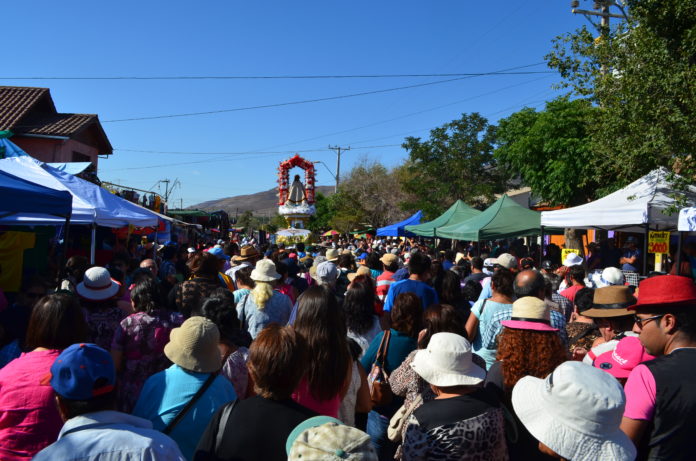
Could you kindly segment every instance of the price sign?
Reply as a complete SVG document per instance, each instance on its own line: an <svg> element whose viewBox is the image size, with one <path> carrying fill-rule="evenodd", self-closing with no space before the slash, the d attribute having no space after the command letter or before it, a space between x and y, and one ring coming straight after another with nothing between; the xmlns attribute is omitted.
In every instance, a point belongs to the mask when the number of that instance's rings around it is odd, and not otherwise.
<svg viewBox="0 0 696 461"><path fill-rule="evenodd" d="M579 257L580 253L580 250L576 249L563 249L562 248L561 253L562 251L561 258L563 262L566 258L568 254L573 253L577 254Z"/></svg>
<svg viewBox="0 0 696 461"><path fill-rule="evenodd" d="M669 251L670 232L662 231L649 231L648 250L649 253L656 253L661 254L668 253Z"/></svg>

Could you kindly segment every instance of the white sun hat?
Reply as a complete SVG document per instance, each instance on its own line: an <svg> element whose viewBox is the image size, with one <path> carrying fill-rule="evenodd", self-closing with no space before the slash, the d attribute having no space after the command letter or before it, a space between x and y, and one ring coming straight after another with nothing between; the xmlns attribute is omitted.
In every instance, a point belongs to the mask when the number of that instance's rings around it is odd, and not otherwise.
<svg viewBox="0 0 696 461"><path fill-rule="evenodd" d="M251 273L250 278L255 281L264 282L271 282L276 280L282 277L277 273L274 262L268 259L262 259L257 262L255 268Z"/></svg>
<svg viewBox="0 0 696 461"><path fill-rule="evenodd" d="M596 287L600 288L608 286L624 285L625 281L625 277L621 270L617 268L613 267L606 267L601 273L597 273L592 276L592 280Z"/></svg>
<svg viewBox="0 0 696 461"><path fill-rule="evenodd" d="M96 266L89 269L85 272L83 280L76 287L76 291L78 295L88 300L95 301L101 301L114 297L119 290L120 284L111 278L109 271L105 268Z"/></svg>
<svg viewBox="0 0 696 461"><path fill-rule="evenodd" d="M568 253L565 258L562 265L568 267L580 265L583 263L583 258L578 255L579 254L573 253Z"/></svg>
<svg viewBox="0 0 696 461"><path fill-rule="evenodd" d="M434 334L431 338L427 348L417 352L411 364L411 368L428 383L436 386L443 387L480 384L486 378L486 372L472 361L472 351L470 342L462 336L453 333L443 332Z"/></svg>
<svg viewBox="0 0 696 461"><path fill-rule="evenodd" d="M512 402L515 413L533 436L563 458L575 461L620 460L633 460L636 455L636 448L628 437L620 430L620 426L625 406L625 395L623 389L616 379L607 373L577 361L569 361L560 364L545 380L529 376L521 378L513 388Z"/></svg>

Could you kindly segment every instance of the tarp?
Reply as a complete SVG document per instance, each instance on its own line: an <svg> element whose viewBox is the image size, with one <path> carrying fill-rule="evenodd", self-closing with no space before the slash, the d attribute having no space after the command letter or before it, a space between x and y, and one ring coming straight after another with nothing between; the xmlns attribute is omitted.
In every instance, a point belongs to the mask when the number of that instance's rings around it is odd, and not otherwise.
<svg viewBox="0 0 696 461"><path fill-rule="evenodd" d="M653 171L621 189L595 201L575 207L552 211L542 212L541 224L545 226L588 229L596 228L601 229L619 229L632 232L645 232L645 223L649 223L651 229L668 230L676 230L678 218L677 212L670 215L662 212L676 204L675 199L669 196L673 193L673 189L667 178L669 173L664 167ZM687 206L696 206L696 187L689 186L685 196Z"/></svg>
<svg viewBox="0 0 696 461"><path fill-rule="evenodd" d="M681 210L679 214L678 221L678 231L687 231L692 232L696 231L696 207L689 207Z"/></svg>
<svg viewBox="0 0 696 461"><path fill-rule="evenodd" d="M48 165L61 171L73 175L77 175L81 173L90 166L93 164L90 162L69 162L65 163L48 163Z"/></svg>
<svg viewBox="0 0 696 461"><path fill-rule="evenodd" d="M478 241L492 240L511 237L538 234L540 233L540 213L523 207L506 195L503 196L483 212L474 217L462 222L442 227L436 229L437 236L459 240Z"/></svg>
<svg viewBox="0 0 696 461"><path fill-rule="evenodd" d="M65 217L70 214L72 207L72 195L68 192L49 188L20 178L0 170L0 196L4 198L0 203L0 217L18 213L37 212Z"/></svg>
<svg viewBox="0 0 696 461"><path fill-rule="evenodd" d="M422 211L420 210L415 213L415 214L408 218L400 222L383 227L377 229L376 236L414 236L414 234L407 232L404 228L408 225L414 225L419 224L422 217Z"/></svg>
<svg viewBox="0 0 696 461"><path fill-rule="evenodd" d="M96 224L102 226L116 228L126 226L130 224L139 227L157 226L158 216L89 182L55 169L41 162L30 157L14 157L0 160L0 170L21 178L53 189L70 192L73 198L71 224ZM63 220L45 213L24 213L16 215L8 216L0 219L0 223L7 224L62 224Z"/></svg>
<svg viewBox="0 0 696 461"><path fill-rule="evenodd" d="M480 214L482 211L470 207L461 200L457 200L451 207L438 217L431 221L416 225L409 225L405 227L405 230L419 236L432 237L437 237L436 228L447 226L462 222Z"/></svg>
<svg viewBox="0 0 696 461"><path fill-rule="evenodd" d="M4 158L28 156L29 155L7 138L4 134L10 132L4 131L5 132L0 132L2 135L0 135L0 158Z"/></svg>

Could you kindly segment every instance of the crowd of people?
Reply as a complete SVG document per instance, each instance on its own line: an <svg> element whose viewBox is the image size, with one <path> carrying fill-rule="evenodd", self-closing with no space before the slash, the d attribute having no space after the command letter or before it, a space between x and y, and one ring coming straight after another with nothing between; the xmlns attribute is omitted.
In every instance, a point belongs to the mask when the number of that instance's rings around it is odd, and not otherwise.
<svg viewBox="0 0 696 461"><path fill-rule="evenodd" d="M658 274L631 286L625 275L641 256L633 247L629 256L596 247L586 260L571 252L562 262L552 247L543 259L521 239L480 248L460 242L456 249L438 249L410 239L342 240L335 238L314 246L211 241L188 247L172 242L119 253L105 267L89 265L84 257L74 256L67 261L64 278L57 287L29 278L13 303L0 311L0 460L307 460L311 459L396 460L576 460L691 459L696 412L696 286L691 277Z"/></svg>

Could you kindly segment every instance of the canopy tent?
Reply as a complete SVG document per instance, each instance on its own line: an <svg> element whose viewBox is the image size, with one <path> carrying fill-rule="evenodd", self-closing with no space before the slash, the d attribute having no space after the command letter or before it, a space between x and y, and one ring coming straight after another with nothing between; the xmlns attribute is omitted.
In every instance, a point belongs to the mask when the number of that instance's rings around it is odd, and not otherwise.
<svg viewBox="0 0 696 461"><path fill-rule="evenodd" d="M276 232L276 235L283 237L306 237L311 235L311 231L307 229L291 228L286 228L288 229L283 229Z"/></svg>
<svg viewBox="0 0 696 461"><path fill-rule="evenodd" d="M31 182L41 184L50 188L62 191L68 191L72 196L72 209L71 224L94 224L107 227L116 228L131 225L142 227L157 226L158 216L152 212L110 193L104 189L89 182L58 170L30 157L22 157L5 158L0 161L0 171L8 173ZM5 224L45 225L62 224L63 220L46 213L36 212L23 212L22 214L0 217L0 223Z"/></svg>
<svg viewBox="0 0 696 461"><path fill-rule="evenodd" d="M417 225L409 225L405 227L405 230L419 236L430 237L434 237L438 236L436 230L438 228L462 222L480 214L482 212L469 206L459 199L452 206L441 215L433 220Z"/></svg>
<svg viewBox="0 0 696 461"><path fill-rule="evenodd" d="M680 211L678 219L678 231L692 232L696 231L696 207L692 207L688 208L685 208Z"/></svg>
<svg viewBox="0 0 696 461"><path fill-rule="evenodd" d="M410 225L415 225L419 224L422 217L422 211L420 210L415 213L415 214L408 218L400 222L383 227L377 229L376 236L413 236L415 235L405 230L405 226Z"/></svg>
<svg viewBox="0 0 696 461"><path fill-rule="evenodd" d="M73 175L77 175L81 173L93 164L90 162L68 162L66 163L48 163L48 165L61 171Z"/></svg>
<svg viewBox="0 0 696 461"><path fill-rule="evenodd" d="M475 241L492 240L540 233L540 213L523 207L506 195L504 195L483 212L465 221L444 226L436 229L437 236L451 239Z"/></svg>
<svg viewBox="0 0 696 461"><path fill-rule="evenodd" d="M15 144L8 139L7 138L11 136L11 132L7 131L0 131L0 158L8 158L13 157L28 156L28 154Z"/></svg>
<svg viewBox="0 0 696 461"><path fill-rule="evenodd" d="M541 213L541 224L545 226L587 229L612 229L633 232L645 232L647 227L662 230L673 230L677 228L678 217L676 213L669 215L664 212L667 208L676 205L675 199L669 196L674 191L667 179L669 173L664 167L653 171L621 189L595 201L575 207L552 211L546 211ZM690 185L684 195L688 206L696 206L696 187Z"/></svg>
<svg viewBox="0 0 696 461"><path fill-rule="evenodd" d="M2 218L19 213L37 212L65 218L70 216L72 207L72 195L68 192L49 188L20 178L0 170L0 196L5 197L0 206L0 218Z"/></svg>

